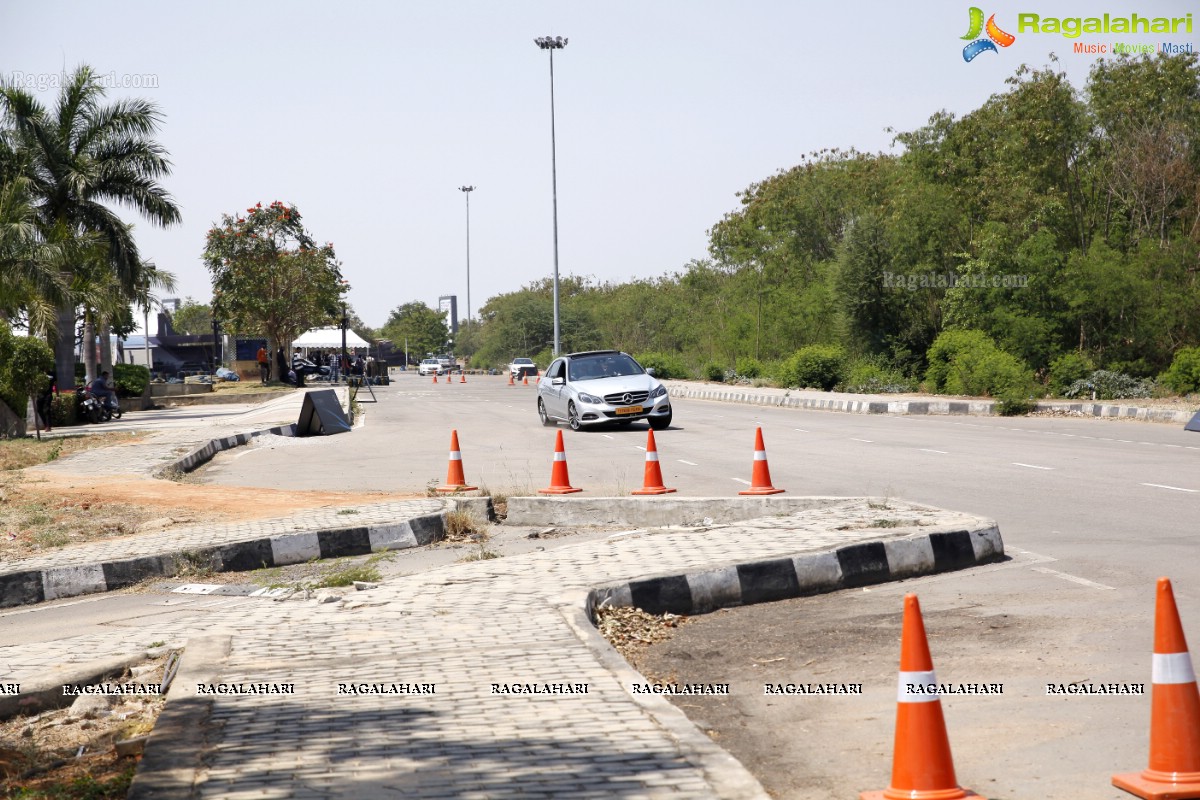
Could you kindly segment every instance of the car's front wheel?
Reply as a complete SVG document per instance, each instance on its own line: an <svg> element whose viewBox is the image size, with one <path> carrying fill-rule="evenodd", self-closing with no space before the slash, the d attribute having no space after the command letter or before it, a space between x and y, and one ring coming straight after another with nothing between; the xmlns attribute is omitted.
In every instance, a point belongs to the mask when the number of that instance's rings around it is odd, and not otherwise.
<svg viewBox="0 0 1200 800"><path fill-rule="evenodd" d="M553 426L557 423L551 418L547 414L543 400L539 398L538 401L538 411L541 422L545 426Z"/></svg>
<svg viewBox="0 0 1200 800"><path fill-rule="evenodd" d="M672 419L672 413L669 412L665 415L649 417L649 424L652 429L657 431L666 429L670 426Z"/></svg>
<svg viewBox="0 0 1200 800"><path fill-rule="evenodd" d="M574 402L573 401L568 404L568 423L573 431L578 431L581 426L581 422L578 410Z"/></svg>

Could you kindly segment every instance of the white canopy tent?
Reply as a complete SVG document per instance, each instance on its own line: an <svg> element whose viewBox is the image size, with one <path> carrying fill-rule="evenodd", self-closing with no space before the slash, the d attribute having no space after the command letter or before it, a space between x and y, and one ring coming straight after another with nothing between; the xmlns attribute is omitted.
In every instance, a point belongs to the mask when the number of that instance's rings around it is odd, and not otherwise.
<svg viewBox="0 0 1200 800"><path fill-rule="evenodd" d="M342 348L342 330L338 328L321 328L309 330L292 342L293 349L332 348ZM358 348L369 348L370 344L348 328L345 334L346 347L351 349Z"/></svg>

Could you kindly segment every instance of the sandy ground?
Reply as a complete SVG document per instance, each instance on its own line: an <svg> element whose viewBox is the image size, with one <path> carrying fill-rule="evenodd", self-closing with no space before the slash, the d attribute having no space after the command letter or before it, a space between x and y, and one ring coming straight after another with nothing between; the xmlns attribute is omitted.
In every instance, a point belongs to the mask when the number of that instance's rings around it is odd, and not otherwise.
<svg viewBox="0 0 1200 800"><path fill-rule="evenodd" d="M105 478L64 475L42 472L26 472L22 490L31 500L48 502L61 500L66 494L82 498L92 497L96 502L115 501L163 511L163 516L180 512L214 514L226 521L251 520L286 516L297 510L325 507L336 507L411 499L422 495L374 492L297 491L219 486L151 479Z"/></svg>

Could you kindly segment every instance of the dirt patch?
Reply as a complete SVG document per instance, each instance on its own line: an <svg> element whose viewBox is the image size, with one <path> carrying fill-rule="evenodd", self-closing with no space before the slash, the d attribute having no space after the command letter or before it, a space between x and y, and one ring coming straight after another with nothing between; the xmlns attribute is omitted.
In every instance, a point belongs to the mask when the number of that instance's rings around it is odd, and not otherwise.
<svg viewBox="0 0 1200 800"><path fill-rule="evenodd" d="M91 434L87 435L16 439L0 441L0 472L15 470L47 463L86 450L135 443L145 438L143 433L111 433Z"/></svg>
<svg viewBox="0 0 1200 800"><path fill-rule="evenodd" d="M682 683L730 684L730 695L669 697L697 726L741 761L776 799L833 800L887 787L891 769L901 613L896 596L878 597L860 590L725 610L692 618L663 641L623 651L638 670L652 679ZM986 797L1067 797L1046 782L1051 775L1072 785L1088 785L1065 768L1087 724L1072 720L1059 703L1047 702L1042 682L1046 674L1080 674L1071 640L1077 634L1055 619L995 613L964 597L953 607L926 614L927 629L940 681L1003 681L1003 695L942 699L960 782ZM796 696L766 696L765 684L861 684L863 693ZM1020 763L1020 770L996 767ZM1118 752L1112 763L1123 763Z"/></svg>
<svg viewBox="0 0 1200 800"><path fill-rule="evenodd" d="M29 716L16 717L0 723L0 798L34 800L38 798L103 800L126 797L139 757L137 752L126 754L117 752L116 743L142 737L151 731L165 701L160 695L130 695L109 697L91 696L83 698L92 708L86 711L80 707L52 710ZM137 677L128 673L112 683L159 683L163 676L165 657L135 668Z"/></svg>
<svg viewBox="0 0 1200 800"><path fill-rule="evenodd" d="M0 484L0 560L18 559L54 547L123 536L131 536L199 522L231 522L288 516L298 510L350 506L416 498L422 495L369 492L294 491L218 486L129 477L115 478L65 475L46 472L11 472Z"/></svg>

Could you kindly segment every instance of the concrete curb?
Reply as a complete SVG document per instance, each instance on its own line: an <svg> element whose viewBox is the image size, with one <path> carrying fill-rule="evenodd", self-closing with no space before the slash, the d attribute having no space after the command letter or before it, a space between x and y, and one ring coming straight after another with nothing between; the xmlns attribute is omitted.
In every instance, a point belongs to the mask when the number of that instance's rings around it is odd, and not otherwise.
<svg viewBox="0 0 1200 800"><path fill-rule="evenodd" d="M193 471L213 458L217 453L244 445L258 436L269 434L292 437L296 435L296 423L262 430L247 432L212 440L181 457L152 471L151 477L158 479L166 479L173 473L185 473Z"/></svg>
<svg viewBox="0 0 1200 800"><path fill-rule="evenodd" d="M667 388L671 397L782 407L864 414L997 416L997 401L936 399L883 401L867 395L861 400L802 397L785 392L781 395L734 387L700 387L675 383ZM1103 403L1053 402L1036 402L1034 412L1071 412L1094 417L1134 419L1174 424L1186 424L1197 411L1192 411Z"/></svg>
<svg viewBox="0 0 1200 800"><path fill-rule="evenodd" d="M391 524L325 529L251 539L198 550L182 550L116 561L27 571L0 575L0 609L81 595L121 589L151 577L173 576L184 566L217 572L232 572L302 563L310 560L366 555L382 550L405 549L429 544L444 533L447 510Z"/></svg>
<svg viewBox="0 0 1200 800"><path fill-rule="evenodd" d="M1003 544L998 527L994 523L968 530L938 531L898 538L850 545L834 551L732 565L695 573L669 575L598 588L589 592L586 609L591 620L597 607L638 607L650 613L704 614L723 607L774 601L967 568L1003 558Z"/></svg>
<svg viewBox="0 0 1200 800"><path fill-rule="evenodd" d="M151 732L128 793L127 800L157 800L161 798L194 798L197 779L207 747L210 730L213 699L197 695L197 685L215 683L231 649L231 636L208 636L189 639L177 673L168 691L166 702Z"/></svg>
<svg viewBox="0 0 1200 800"><path fill-rule="evenodd" d="M591 600L593 592L573 591L554 604L576 637L590 650L595 659L609 671L626 692L626 696L655 721L673 740L676 747L688 762L700 768L716 796L728 800L768 800L769 796L743 764L701 732L685 714L662 695L633 695L628 688L632 683L645 683L645 678L632 667L604 638L594 626Z"/></svg>
<svg viewBox="0 0 1200 800"><path fill-rule="evenodd" d="M5 720L20 714L28 714L70 706L77 697L62 694L65 684L94 684L117 678L129 667L145 661L150 657L143 653L138 655L114 658L77 666L70 670L32 684L22 682L20 694L0 695L0 720Z"/></svg>
<svg viewBox="0 0 1200 800"><path fill-rule="evenodd" d="M733 522L795 513L834 505L861 498L826 496L771 496L696 497L599 497L595 498L542 496L509 498L506 524L520 526L577 525L625 525L637 527L694 526Z"/></svg>

